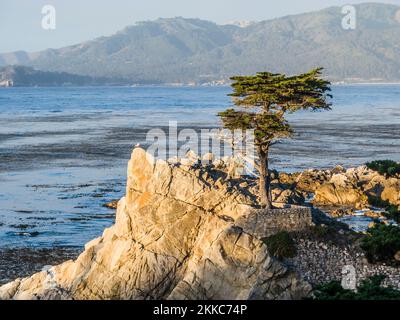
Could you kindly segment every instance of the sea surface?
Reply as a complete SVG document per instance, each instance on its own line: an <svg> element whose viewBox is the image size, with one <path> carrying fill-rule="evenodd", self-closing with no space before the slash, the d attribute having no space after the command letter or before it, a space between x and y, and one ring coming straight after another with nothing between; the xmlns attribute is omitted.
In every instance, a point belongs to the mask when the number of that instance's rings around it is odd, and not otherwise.
<svg viewBox="0 0 400 320"><path fill-rule="evenodd" d="M100 236L104 228L113 224L115 217L114 211L103 207L105 203L123 196L125 187L126 167L132 149L138 142L146 147L145 138L148 130L156 128L167 128L169 121L177 121L179 128L212 128L220 125L216 114L230 106L229 87L64 87L60 88L0 88L0 247L79 247L91 239ZM288 117L296 132L293 139L284 141L276 145L271 152L273 168L290 172L312 168L330 168L338 164L346 166L356 166L374 159L392 159L400 162L400 85L350 85L333 87L333 111L315 112L299 112Z"/></svg>

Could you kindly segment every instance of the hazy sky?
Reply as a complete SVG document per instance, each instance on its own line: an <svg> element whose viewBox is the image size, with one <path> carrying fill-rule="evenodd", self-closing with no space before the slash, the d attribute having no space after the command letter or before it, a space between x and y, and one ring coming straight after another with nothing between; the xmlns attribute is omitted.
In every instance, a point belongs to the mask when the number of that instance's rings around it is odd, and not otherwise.
<svg viewBox="0 0 400 320"><path fill-rule="evenodd" d="M6 52L20 50L35 51L47 48L56 48L92 39L99 36L112 34L126 26L138 21L155 19L161 17L171 17L180 16L194 18L200 18L222 23L232 20L251 20L258 21L293 14L318 10L328 7L353 3L371 2L373 1L335 0L206 0L0 0L0 52ZM54 5L56 12L56 30L44 30L41 26L42 17L41 9L46 4ZM374 2L400 4L400 0L387 0L383 1L375 0Z"/></svg>

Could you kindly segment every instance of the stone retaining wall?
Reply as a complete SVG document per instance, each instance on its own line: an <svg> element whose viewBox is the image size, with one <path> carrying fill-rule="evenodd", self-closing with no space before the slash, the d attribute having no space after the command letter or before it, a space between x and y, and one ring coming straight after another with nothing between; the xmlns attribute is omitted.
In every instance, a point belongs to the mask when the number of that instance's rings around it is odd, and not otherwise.
<svg viewBox="0 0 400 320"><path fill-rule="evenodd" d="M312 221L312 213L311 208L298 206L291 206L290 208L274 209L266 210L268 209L261 209L253 210L247 215L237 220L235 225L243 229L247 233L251 234L259 238L268 237L280 231L302 231L314 225Z"/></svg>

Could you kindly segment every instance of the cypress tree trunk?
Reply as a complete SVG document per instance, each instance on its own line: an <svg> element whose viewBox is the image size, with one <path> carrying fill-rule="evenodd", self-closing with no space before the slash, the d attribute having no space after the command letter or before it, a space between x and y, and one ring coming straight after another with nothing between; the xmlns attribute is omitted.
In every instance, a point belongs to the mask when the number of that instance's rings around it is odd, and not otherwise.
<svg viewBox="0 0 400 320"><path fill-rule="evenodd" d="M260 147L259 149L260 166L259 175L260 173L259 180L259 189L260 203L262 207L268 209L272 209L272 203L270 189L270 177L268 165L268 147L266 151L263 151Z"/></svg>

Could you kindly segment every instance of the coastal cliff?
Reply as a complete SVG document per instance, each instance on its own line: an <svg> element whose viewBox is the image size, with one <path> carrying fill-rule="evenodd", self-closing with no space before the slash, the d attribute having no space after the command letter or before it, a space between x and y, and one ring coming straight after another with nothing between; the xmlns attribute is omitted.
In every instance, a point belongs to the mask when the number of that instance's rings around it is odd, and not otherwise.
<svg viewBox="0 0 400 320"><path fill-rule="evenodd" d="M252 230L260 231L258 225L262 216L256 205L257 200L247 187L236 183L227 177L227 173L213 166L199 166L189 161L170 163L160 160L156 161L142 149L136 147L128 164L126 196L118 202L115 225L105 230L102 236L86 244L84 252L75 260L55 266L24 279L19 279L0 287L0 299L300 299L309 295L311 286L283 264L270 255L265 244ZM303 211L298 213L294 207L293 214L289 213L290 228L312 226L311 214ZM285 224L279 224L279 228L284 229Z"/></svg>

